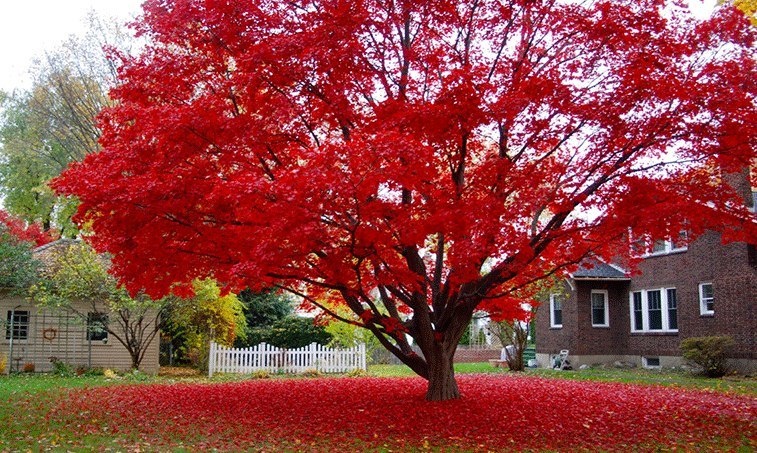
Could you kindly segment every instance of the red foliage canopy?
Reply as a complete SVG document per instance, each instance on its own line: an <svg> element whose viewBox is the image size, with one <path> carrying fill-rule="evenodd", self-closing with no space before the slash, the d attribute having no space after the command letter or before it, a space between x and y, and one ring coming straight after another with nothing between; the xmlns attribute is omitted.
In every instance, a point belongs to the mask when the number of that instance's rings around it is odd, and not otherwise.
<svg viewBox="0 0 757 453"><path fill-rule="evenodd" d="M373 0L300 2L252 1L147 0L137 28L150 43L139 57L125 59L118 87L111 94L118 104L101 114L103 150L72 166L54 186L81 199L78 221L92 225L96 249L113 253L113 270L129 288L159 296L208 274L236 288L276 284L312 299L338 296L350 306L376 334L386 333L385 344L423 375L425 366L412 357L401 332L413 334L428 360L439 351L452 352L474 309L489 297L511 304L507 296L546 276L560 274L587 256L617 256L629 232L652 238L670 237L686 227L694 237L708 227L727 231L730 239L755 238L755 224L739 193L719 179L744 169L754 160L757 137L755 35L743 15L726 6L705 22L694 19L680 2L645 0L566 2L551 0L386 2Z"/></svg>
<svg viewBox="0 0 757 453"><path fill-rule="evenodd" d="M37 247L49 243L55 239L49 232L43 230L39 224L28 224L21 219L11 215L0 209L0 231L5 230L11 235L21 241L30 243Z"/></svg>

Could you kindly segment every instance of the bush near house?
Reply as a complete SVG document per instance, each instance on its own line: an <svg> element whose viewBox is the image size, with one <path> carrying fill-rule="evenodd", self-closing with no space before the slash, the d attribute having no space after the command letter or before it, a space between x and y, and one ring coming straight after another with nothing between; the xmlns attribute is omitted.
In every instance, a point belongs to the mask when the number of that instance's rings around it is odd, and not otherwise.
<svg viewBox="0 0 757 453"><path fill-rule="evenodd" d="M693 364L702 368L704 374L709 377L720 377L725 375L728 371L727 357L728 353L735 343L731 337L727 336L709 336L705 337L694 337L688 338L682 341L680 346L684 358Z"/></svg>

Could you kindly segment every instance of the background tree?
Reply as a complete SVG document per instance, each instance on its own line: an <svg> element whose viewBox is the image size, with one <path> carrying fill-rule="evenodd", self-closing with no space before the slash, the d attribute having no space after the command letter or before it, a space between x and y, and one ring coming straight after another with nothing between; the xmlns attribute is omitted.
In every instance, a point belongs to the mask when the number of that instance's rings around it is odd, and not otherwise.
<svg viewBox="0 0 757 453"><path fill-rule="evenodd" d="M355 323L348 323L332 317L326 316L320 321L324 326L325 331L331 338L328 344L330 347L346 349L347 348L352 348L361 344L365 344L367 360L373 360L375 352L383 347L375 336L368 330L358 326L360 320L348 308L341 305L337 305L329 308L341 317L355 321Z"/></svg>
<svg viewBox="0 0 757 453"><path fill-rule="evenodd" d="M275 290L267 290L259 292L254 292L246 288L237 295L244 308L244 314L248 329L265 329L271 326L278 321L294 314L295 302L287 295Z"/></svg>
<svg viewBox="0 0 757 453"><path fill-rule="evenodd" d="M55 185L63 193L81 197L77 222L92 224L95 248L113 253L113 271L133 292L144 288L155 297L190 291L193 279L210 275L233 288L280 286L314 304L338 299L360 319L337 317L370 330L387 349L429 382L428 400L459 398L452 360L462 333L478 308L513 304L512 294L539 280L564 273L591 254L608 260L627 250L627 231L652 239L672 237L686 227L693 239L709 227L723 232L724 240L755 240L755 218L744 205L744 195L719 180L742 170L755 158L757 137L755 31L735 8L719 8L710 20L699 21L678 3L659 0L557 2L553 0L390 2L372 0L284 3L147 0L137 29L150 43L138 58L124 58L112 106L101 115L103 150L72 166ZM413 352L407 337L413 338L423 354Z"/></svg>
<svg viewBox="0 0 757 453"><path fill-rule="evenodd" d="M154 300L143 294L132 297L123 289L119 287L116 280L107 272L108 260L95 252L87 244L76 241L67 241L51 251L45 262L40 279L31 287L31 298L41 305L73 314L84 323L90 324L93 318L108 320L99 326L125 347L131 358L132 368L138 369L149 347L159 333L163 312L171 298Z"/></svg>
<svg viewBox="0 0 757 453"><path fill-rule="evenodd" d="M248 340L249 345L259 344L263 342L281 348L286 348L290 349L299 348L315 343L326 345L330 343L332 338L323 325L315 323L313 318L292 315L277 321L268 328L251 330Z"/></svg>
<svg viewBox="0 0 757 453"><path fill-rule="evenodd" d="M505 357L508 367L512 371L523 371L526 365L523 358L524 352L528 344L529 336L529 326L535 316L536 307L528 309L522 307L507 316L500 315L491 318L490 322L487 326L487 330L499 340L506 352Z"/></svg>
<svg viewBox="0 0 757 453"><path fill-rule="evenodd" d="M257 292L245 288L238 296L244 307L244 315L247 321L248 333L247 337L236 341L239 347L253 346L263 342L282 348L297 348L308 345L314 342L325 345L331 340L331 336L325 331L323 326L317 323L314 318L298 316L295 312L295 303L290 295L273 288Z"/></svg>
<svg viewBox="0 0 757 453"><path fill-rule="evenodd" d="M0 292L9 291L14 294L25 295L30 286L35 282L40 264L32 255L33 248L50 242L52 238L43 232L37 224L28 225L20 219L14 217L5 212L0 210Z"/></svg>
<svg viewBox="0 0 757 453"><path fill-rule="evenodd" d="M52 192L47 185L48 181L59 174L70 162L80 160L86 155L98 149L99 130L95 123L95 117L101 109L111 104L106 92L115 82L115 67L106 54L104 47L113 46L128 51L131 40L124 32L123 28L113 20L105 21L91 14L87 33L81 36L72 36L58 49L45 54L31 69L33 81L31 90L16 92L0 100L0 192L4 197L5 209L29 222L39 222L45 230L57 225L65 237L73 237L77 232L70 220L75 211L76 201L68 197L61 197Z"/></svg>
<svg viewBox="0 0 757 453"><path fill-rule="evenodd" d="M232 346L236 340L243 342L247 336L247 327L242 302L233 294L222 295L221 290L212 279L198 280L193 281L194 297L185 299L174 298L167 312L165 329L172 337L172 342L177 345L178 352L194 366L203 371L207 371L209 347L209 342L213 341L225 346Z"/></svg>
<svg viewBox="0 0 757 453"><path fill-rule="evenodd" d="M19 240L28 243L34 247L39 247L55 240L54 232L48 231L44 231L40 225L35 223L30 224L18 217L12 215L0 209L0 228Z"/></svg>
<svg viewBox="0 0 757 453"><path fill-rule="evenodd" d="M752 24L753 25L757 26L757 0L733 0L731 3L745 14ZM725 3L721 0L720 3Z"/></svg>
<svg viewBox="0 0 757 453"><path fill-rule="evenodd" d="M564 280L554 276L533 282L529 287L513 292L511 304L496 304L488 314L490 321L487 327L490 333L498 339L504 348L511 347L506 355L506 360L511 371L523 371L526 364L523 357L529 342L534 342L533 333L531 329L538 309L542 303L548 303L551 295L558 295L565 299L569 294Z"/></svg>

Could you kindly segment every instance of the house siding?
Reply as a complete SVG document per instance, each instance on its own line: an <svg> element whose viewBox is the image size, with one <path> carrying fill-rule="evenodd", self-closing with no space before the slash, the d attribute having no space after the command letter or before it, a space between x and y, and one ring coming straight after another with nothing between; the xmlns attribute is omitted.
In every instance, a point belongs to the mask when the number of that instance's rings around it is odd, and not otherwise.
<svg viewBox="0 0 757 453"><path fill-rule="evenodd" d="M36 306L21 298L4 297L0 301L0 314L3 328L0 337L0 353L8 357L10 353L10 340L6 338L5 324L9 311L15 309L29 312L28 338L23 340L17 339L13 340L13 357L9 357L8 365L13 365L13 370L22 369L25 364L30 363L34 364L35 371L52 371L51 356L73 367L107 368L119 371L128 371L131 367L131 358L126 348L111 335L105 344L101 341L87 341L85 324L79 318ZM157 335L146 351L139 370L148 373L157 373L159 368L159 339ZM83 305L81 312L88 312ZM46 339L44 330L49 330Z"/></svg>

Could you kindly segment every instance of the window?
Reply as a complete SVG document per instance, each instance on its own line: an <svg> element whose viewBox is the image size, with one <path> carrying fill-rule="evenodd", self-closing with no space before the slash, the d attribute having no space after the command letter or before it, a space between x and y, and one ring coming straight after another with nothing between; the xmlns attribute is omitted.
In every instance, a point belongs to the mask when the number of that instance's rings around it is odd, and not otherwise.
<svg viewBox="0 0 757 453"><path fill-rule="evenodd" d="M609 327L608 304L608 293L604 290L591 290L591 305L592 327Z"/></svg>
<svg viewBox="0 0 757 453"><path fill-rule="evenodd" d="M689 237L688 231L684 229L680 231L677 235L663 239L653 240L647 236L640 236L634 237L631 232L631 251L635 254L644 257L664 255L674 253L678 253L686 251L688 247Z"/></svg>
<svg viewBox="0 0 757 453"><path fill-rule="evenodd" d="M687 250L688 236L687 232L683 231L673 240L656 240L646 255L651 256L661 255L685 251Z"/></svg>
<svg viewBox="0 0 757 453"><path fill-rule="evenodd" d="M668 241L662 240L659 240L655 241L650 252L650 254L655 254L666 253L669 249L670 245L669 247Z"/></svg>
<svg viewBox="0 0 757 453"><path fill-rule="evenodd" d="M675 288L658 289L635 291L630 294L631 328L632 332L678 332L677 315L677 301Z"/></svg>
<svg viewBox="0 0 757 453"><path fill-rule="evenodd" d="M678 331L677 318L677 307L676 290L671 288L666 290L667 300L667 304L668 318L667 318L669 330L674 331Z"/></svg>
<svg viewBox="0 0 757 453"><path fill-rule="evenodd" d="M700 305L700 313L703 315L714 315L714 292L712 283L702 283L699 285Z"/></svg>
<svg viewBox="0 0 757 453"><path fill-rule="evenodd" d="M632 308L633 312L632 314L633 326L632 330L643 330L643 307L642 292L634 292L632 295L632 300L633 306Z"/></svg>
<svg viewBox="0 0 757 453"><path fill-rule="evenodd" d="M28 338L29 324L29 311L13 310L7 311L7 319L5 339L11 339L11 333L14 340L25 340Z"/></svg>
<svg viewBox="0 0 757 453"><path fill-rule="evenodd" d="M550 328L562 328L562 310L563 296L556 294L550 294Z"/></svg>
<svg viewBox="0 0 757 453"><path fill-rule="evenodd" d="M644 368L657 369L659 369L661 366L659 357L642 357L642 364Z"/></svg>
<svg viewBox="0 0 757 453"><path fill-rule="evenodd" d="M662 296L661 290L656 290L652 291L648 291L647 295L648 301L648 308L649 330L662 330L663 323Z"/></svg>
<svg viewBox="0 0 757 453"><path fill-rule="evenodd" d="M90 312L87 316L87 340L96 341L107 341L108 335L106 328L108 321L108 315L101 313Z"/></svg>

